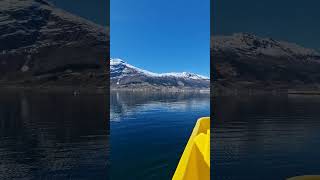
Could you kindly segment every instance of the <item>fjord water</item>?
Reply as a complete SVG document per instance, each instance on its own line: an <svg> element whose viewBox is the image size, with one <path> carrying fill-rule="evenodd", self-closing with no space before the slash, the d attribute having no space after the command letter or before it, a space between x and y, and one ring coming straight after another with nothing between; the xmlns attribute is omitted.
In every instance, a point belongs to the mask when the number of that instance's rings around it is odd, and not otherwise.
<svg viewBox="0 0 320 180"><path fill-rule="evenodd" d="M0 99L0 179L69 179L108 179L109 148L108 132L109 134L108 122L106 117L107 107L106 97L103 95L82 95L75 96L71 94L43 93L15 93L1 92Z"/></svg>
<svg viewBox="0 0 320 180"><path fill-rule="evenodd" d="M219 96L214 98L214 120L212 125L211 150L211 179L224 180L284 180L289 177L308 174L320 174L320 168L319 164L320 154L320 113L319 109L320 105L320 96L302 95L281 95L277 96L269 95L257 96Z"/></svg>
<svg viewBox="0 0 320 180"><path fill-rule="evenodd" d="M130 180L134 179L145 180L158 180L171 179L186 144L196 122L199 117L210 116L210 101L209 94L198 93L140 92L118 91L111 91L111 120L110 124L111 132L111 179L118 180Z"/></svg>

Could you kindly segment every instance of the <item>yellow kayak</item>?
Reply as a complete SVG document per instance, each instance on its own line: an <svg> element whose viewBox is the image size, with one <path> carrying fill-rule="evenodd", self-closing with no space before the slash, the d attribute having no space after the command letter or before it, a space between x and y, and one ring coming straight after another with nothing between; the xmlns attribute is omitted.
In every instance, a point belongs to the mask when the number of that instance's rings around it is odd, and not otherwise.
<svg viewBox="0 0 320 180"><path fill-rule="evenodd" d="M210 178L210 117L199 118L189 139L184 151L179 162L172 180L209 180Z"/></svg>
<svg viewBox="0 0 320 180"><path fill-rule="evenodd" d="M320 180L320 175L306 175L302 176L298 176L287 179L288 180Z"/></svg>

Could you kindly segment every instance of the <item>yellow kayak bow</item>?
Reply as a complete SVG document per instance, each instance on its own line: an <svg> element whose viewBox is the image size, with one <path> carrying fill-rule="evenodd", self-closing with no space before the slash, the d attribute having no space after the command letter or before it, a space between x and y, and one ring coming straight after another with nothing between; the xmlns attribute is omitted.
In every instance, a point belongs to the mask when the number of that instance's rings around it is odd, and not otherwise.
<svg viewBox="0 0 320 180"><path fill-rule="evenodd" d="M320 175L306 175L302 176L298 176L287 179L288 180L320 180Z"/></svg>
<svg viewBox="0 0 320 180"><path fill-rule="evenodd" d="M210 178L210 117L199 118L189 139L184 151L179 162L172 180L209 180Z"/></svg>

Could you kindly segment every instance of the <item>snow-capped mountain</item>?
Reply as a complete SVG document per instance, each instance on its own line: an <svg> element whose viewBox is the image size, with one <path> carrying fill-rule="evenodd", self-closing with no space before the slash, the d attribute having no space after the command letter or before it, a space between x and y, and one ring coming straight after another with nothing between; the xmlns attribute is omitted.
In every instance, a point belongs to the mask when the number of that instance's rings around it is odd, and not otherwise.
<svg viewBox="0 0 320 180"><path fill-rule="evenodd" d="M177 73L155 73L145 70L136 67L127 63L121 59L112 58L110 61L110 73L111 85L113 88L126 87L142 87L140 88L149 87L165 87L188 88L208 88L210 80L206 77L192 73L185 72Z"/></svg>
<svg viewBox="0 0 320 180"><path fill-rule="evenodd" d="M105 64L109 42L108 28L100 26L78 16L69 13L54 6L46 0L0 0L0 82L4 83L7 82L21 84L21 83L32 84L59 84L74 85L99 84L105 87Z"/></svg>
<svg viewBox="0 0 320 180"><path fill-rule="evenodd" d="M183 78L196 79L209 80L209 78L204 76L199 75L192 73L185 72L177 73L176 72L170 73L155 73L145 70L138 68L127 63L121 59L115 58L111 58L110 61L110 65L111 73L113 73L117 74L115 76L111 75L111 79L114 78L122 78L120 76L131 76L130 75L130 69L134 71L134 73L138 73L143 74L147 76L154 77L168 77ZM119 76L117 76L117 75L121 75Z"/></svg>
<svg viewBox="0 0 320 180"><path fill-rule="evenodd" d="M273 89L288 89L317 87L320 82L320 53L315 50L302 47L296 44L272 39L259 37L251 34L241 33L240 33L229 36L213 36L211 40L211 53L212 65L211 70L214 74L214 84L218 87L244 88Z"/></svg>

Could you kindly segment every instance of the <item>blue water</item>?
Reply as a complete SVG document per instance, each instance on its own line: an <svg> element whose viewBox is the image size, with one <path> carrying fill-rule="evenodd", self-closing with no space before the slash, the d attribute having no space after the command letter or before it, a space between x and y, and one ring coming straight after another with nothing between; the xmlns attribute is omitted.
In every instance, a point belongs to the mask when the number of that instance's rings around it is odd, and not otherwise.
<svg viewBox="0 0 320 180"><path fill-rule="evenodd" d="M72 94L50 93L4 92L0 91L0 180L7 180L15 179L32 180L74 180L109 179L108 165L109 161L109 123L105 115L107 111L106 95L85 95L73 96Z"/></svg>
<svg viewBox="0 0 320 180"><path fill-rule="evenodd" d="M196 120L200 117L210 115L210 100L208 94L180 93L175 93L117 92L112 92L111 95L111 150L111 180L160 180L171 179L189 137L195 124Z"/></svg>
<svg viewBox="0 0 320 180"><path fill-rule="evenodd" d="M319 164L320 154L320 113L319 109L320 105L320 96L293 95L285 96L260 95L258 96L220 96L214 98L214 114L212 127L211 148L211 178L218 180L284 180L290 177L308 174L320 174L320 168Z"/></svg>

